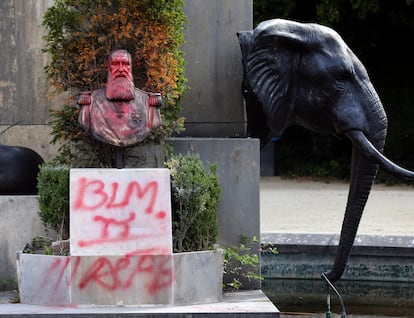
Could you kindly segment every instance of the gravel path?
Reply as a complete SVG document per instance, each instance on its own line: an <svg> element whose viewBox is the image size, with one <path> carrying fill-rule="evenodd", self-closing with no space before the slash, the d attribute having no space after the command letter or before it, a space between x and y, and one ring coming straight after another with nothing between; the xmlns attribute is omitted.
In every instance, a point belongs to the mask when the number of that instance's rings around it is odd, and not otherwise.
<svg viewBox="0 0 414 318"><path fill-rule="evenodd" d="M349 184L344 182L318 182L296 179L282 179L278 177L261 177L260 201L261 219L261 232L302 233L339 234L345 209ZM414 236L414 187L405 185L392 186L374 185L367 203L360 225L358 234L375 235L401 235Z"/></svg>

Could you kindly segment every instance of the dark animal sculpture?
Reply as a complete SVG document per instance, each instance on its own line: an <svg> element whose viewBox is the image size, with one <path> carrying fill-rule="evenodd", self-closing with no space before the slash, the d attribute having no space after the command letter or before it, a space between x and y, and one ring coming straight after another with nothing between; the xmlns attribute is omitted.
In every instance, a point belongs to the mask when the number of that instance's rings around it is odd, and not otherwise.
<svg viewBox="0 0 414 318"><path fill-rule="evenodd" d="M323 276L333 282L339 280L344 272L354 241L363 211L379 167L392 174L408 180L414 180L414 173L398 166L386 158L382 153L386 138L387 118L380 100L371 82L363 65L335 31L322 25L301 23L280 19L261 22L255 30L239 32L238 37L242 53L244 72L243 89L249 121L253 124L249 127L251 135L261 138L263 146L269 134L280 136L288 126L299 125L317 132L348 137L353 145L349 194L337 253L333 269Z"/></svg>
<svg viewBox="0 0 414 318"><path fill-rule="evenodd" d="M0 145L0 195L33 195L38 193L37 186L37 176L41 165L44 161L38 153L28 148L22 147L4 145Z"/></svg>

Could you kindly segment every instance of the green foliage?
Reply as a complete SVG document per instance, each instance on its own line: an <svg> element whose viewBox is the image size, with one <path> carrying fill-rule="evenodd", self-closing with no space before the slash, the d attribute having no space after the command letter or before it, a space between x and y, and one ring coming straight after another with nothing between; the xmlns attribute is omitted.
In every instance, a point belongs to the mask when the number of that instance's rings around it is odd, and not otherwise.
<svg viewBox="0 0 414 318"><path fill-rule="evenodd" d="M258 240L255 236L251 239L243 235L242 234L240 245L238 246L223 247L224 253L224 274L232 278L228 281L223 283L223 288L226 290L237 290L241 288L243 284L243 280L251 281L254 280L263 280L263 277L256 272L260 272L260 259L258 254L250 253L254 245L257 245ZM279 253L275 247L268 245L265 252L276 254Z"/></svg>
<svg viewBox="0 0 414 318"><path fill-rule="evenodd" d="M148 91L159 92L163 95L164 105L161 112L163 124L148 136L144 142L158 143L183 130L184 118L178 116L181 109L180 99L185 89L184 60L181 46L184 42L183 31L186 19L182 9L184 5L183 0L57 0L46 12L42 22L48 32L44 38L46 45L43 51L50 54L51 60L45 69L49 81L58 93L64 91L68 96L65 105L51 111L51 120L53 143L61 142L60 155L55 161L65 164L74 164L78 153L74 147L77 143L86 143L97 158L108 158L99 154L111 152L107 146L89 137L77 122L78 110L75 104L75 97L80 91L97 89L105 85L107 70L107 58L111 50L121 48L128 50L132 55L135 86ZM99 165L107 166L111 159L107 159Z"/></svg>
<svg viewBox="0 0 414 318"><path fill-rule="evenodd" d="M54 167L43 165L40 170L38 176L39 212L40 218L45 226L56 231L58 235L58 240L67 239L69 236L69 169L61 167Z"/></svg>
<svg viewBox="0 0 414 318"><path fill-rule="evenodd" d="M184 155L180 154L172 157L165 163L170 171L172 182L173 204L173 248L175 252L183 252L204 250L213 248L218 236L217 213L221 190L217 174L216 173L217 166L214 164L208 164L208 170L205 168L198 155L192 154Z"/></svg>
<svg viewBox="0 0 414 318"><path fill-rule="evenodd" d="M46 237L40 236L35 236L30 243L26 244L25 248L23 249L23 253L36 254L52 255L53 253L51 243L52 245L52 239Z"/></svg>
<svg viewBox="0 0 414 318"><path fill-rule="evenodd" d="M366 19L367 14L376 12L380 9L379 0L322 0L316 5L316 10L318 18L322 23L329 24L345 19L344 12L354 11L357 15L359 19Z"/></svg>

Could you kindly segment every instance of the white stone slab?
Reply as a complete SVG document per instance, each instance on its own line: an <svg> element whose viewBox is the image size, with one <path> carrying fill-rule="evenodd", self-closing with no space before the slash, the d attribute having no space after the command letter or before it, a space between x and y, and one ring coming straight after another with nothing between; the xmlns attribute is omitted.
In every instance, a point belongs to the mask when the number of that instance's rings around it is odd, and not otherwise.
<svg viewBox="0 0 414 318"><path fill-rule="evenodd" d="M72 257L71 300L72 304L81 305L128 305L151 304L172 304L173 270L173 255L135 255L133 256L82 256Z"/></svg>
<svg viewBox="0 0 414 318"><path fill-rule="evenodd" d="M70 169L70 250L72 256L81 255L93 256L98 255L167 255L172 254L171 203L170 176L168 169L159 168L155 169Z"/></svg>
<svg viewBox="0 0 414 318"><path fill-rule="evenodd" d="M38 195L22 195L10 196L2 195L0 199L0 281L16 280L16 251L21 251L29 241L30 243L35 236L49 236L54 238L56 234L52 231L47 231L40 218L39 214L38 199Z"/></svg>
<svg viewBox="0 0 414 318"><path fill-rule="evenodd" d="M179 305L209 303L219 302L222 301L223 265L223 252L220 250L211 250L209 251L204 251L181 253L173 254L174 260L174 304Z"/></svg>
<svg viewBox="0 0 414 318"><path fill-rule="evenodd" d="M27 254L20 253L18 259L19 294L21 302L28 304L58 306L81 305L130 305L153 304L171 304L173 299L174 268L173 267L173 255L96 256L58 256Z"/></svg>
<svg viewBox="0 0 414 318"><path fill-rule="evenodd" d="M17 268L20 303L38 305L63 306L70 304L70 265L71 261L70 257L18 253Z"/></svg>

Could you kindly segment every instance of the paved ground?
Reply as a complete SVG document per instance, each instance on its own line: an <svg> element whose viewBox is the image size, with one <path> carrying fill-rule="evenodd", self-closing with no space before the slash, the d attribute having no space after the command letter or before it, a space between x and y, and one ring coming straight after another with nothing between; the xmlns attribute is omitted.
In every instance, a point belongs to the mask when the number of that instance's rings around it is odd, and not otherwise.
<svg viewBox="0 0 414 318"><path fill-rule="evenodd" d="M302 233L339 234L345 209L349 183L340 182L319 182L297 179L292 180L275 177L261 177L261 184L260 198L261 206L261 232ZM392 186L374 185L367 203L360 225L358 234L377 235L401 235L414 236L414 187L405 185Z"/></svg>

